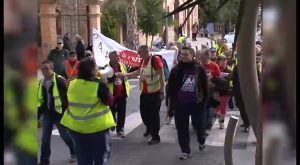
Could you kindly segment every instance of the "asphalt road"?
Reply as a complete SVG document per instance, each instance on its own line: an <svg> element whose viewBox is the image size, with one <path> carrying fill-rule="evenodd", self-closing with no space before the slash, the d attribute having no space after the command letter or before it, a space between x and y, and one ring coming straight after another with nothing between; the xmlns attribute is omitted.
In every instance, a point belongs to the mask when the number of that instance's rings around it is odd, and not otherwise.
<svg viewBox="0 0 300 165"><path fill-rule="evenodd" d="M139 95L140 93L137 80L130 80L131 89L130 96L127 101L127 110L125 126L125 131L126 137L123 139L116 137L116 133L111 133L112 141L112 150L111 157L107 165L175 165L179 165L183 164L188 165L195 165L199 164L208 165L223 165L224 161L224 153L223 148L226 129L222 130L219 129L217 120L215 121L212 129L209 133L206 143L207 147L204 151L199 151L196 136L196 132L190 127L191 140L192 158L184 161L178 159L178 155L180 154L180 149L177 138L177 134L174 121L169 125L165 125L166 108L163 101L160 114L161 120L161 128L160 133L161 139L161 143L157 145L149 146L146 144L148 139L143 137L143 135L145 128L142 122L139 111ZM50 159L51 165L58 165L71 164L67 161L70 157L68 149L60 137L58 131L54 128L52 136L51 147L51 157ZM246 151L248 144L246 143L249 138L249 133L245 133L238 129L235 139L237 143L233 146L235 150ZM230 111L225 120L225 125L227 125L230 115L231 114L239 115L237 111ZM38 134L39 142L41 138L41 129L39 129ZM249 152L245 154L249 156Z"/></svg>

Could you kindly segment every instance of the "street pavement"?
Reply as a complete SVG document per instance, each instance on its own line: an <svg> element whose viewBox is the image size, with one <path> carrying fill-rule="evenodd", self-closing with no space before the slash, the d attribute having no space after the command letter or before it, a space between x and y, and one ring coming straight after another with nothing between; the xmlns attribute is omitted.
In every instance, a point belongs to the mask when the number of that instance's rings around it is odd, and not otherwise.
<svg viewBox="0 0 300 165"><path fill-rule="evenodd" d="M230 115L239 115L238 111L229 111L225 121L225 129L221 130L218 127L218 121L215 120L212 130L208 132L209 134L206 142L207 148L203 151L199 151L196 136L196 132L190 127L191 144L192 154L192 158L184 161L178 159L178 155L181 153L177 138L177 134L174 121L169 125L165 125L166 109L165 102L162 103L160 115L161 119L161 128L160 133L161 139L161 143L156 145L150 146L146 144L148 139L143 137L145 127L142 123L139 111L139 94L138 79L130 80L131 89L130 96L127 100L127 110L125 128L126 137L123 139L116 137L116 133L112 133L112 148L111 157L107 165L179 165L183 164L188 165L196 165L200 164L207 165L224 165L224 141L226 128ZM249 151L249 146L251 146L249 142L249 135L251 138L251 134L242 132L241 128L238 128L235 137L235 143L233 146L233 156L238 158L234 159L235 164L245 163L245 159L253 165L254 157L253 146L252 144L252 150ZM54 128L52 136L51 147L51 157L50 159L51 165L62 165L69 164L68 160L70 157L69 150L60 137L58 131ZM38 132L39 148L40 144L42 130L40 128ZM239 159L240 155L244 156L243 160Z"/></svg>

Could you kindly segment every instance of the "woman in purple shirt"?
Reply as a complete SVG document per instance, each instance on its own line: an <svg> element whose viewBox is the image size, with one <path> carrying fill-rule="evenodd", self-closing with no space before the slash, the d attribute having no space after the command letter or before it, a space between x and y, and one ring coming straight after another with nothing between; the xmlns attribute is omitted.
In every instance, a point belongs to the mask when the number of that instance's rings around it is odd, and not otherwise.
<svg viewBox="0 0 300 165"><path fill-rule="evenodd" d="M175 124L177 129L179 144L181 148L182 154L178 157L182 160L188 159L191 155L189 129L189 120L190 116L191 116L196 128L199 145L199 149L202 150L205 148L205 116L206 111L204 109L207 102L208 96L207 78L206 73L204 68L196 63L194 59L195 54L193 49L188 47L183 47L181 55L181 61L176 65L172 68L168 82L168 86L167 91L170 97L170 103L175 112Z"/></svg>

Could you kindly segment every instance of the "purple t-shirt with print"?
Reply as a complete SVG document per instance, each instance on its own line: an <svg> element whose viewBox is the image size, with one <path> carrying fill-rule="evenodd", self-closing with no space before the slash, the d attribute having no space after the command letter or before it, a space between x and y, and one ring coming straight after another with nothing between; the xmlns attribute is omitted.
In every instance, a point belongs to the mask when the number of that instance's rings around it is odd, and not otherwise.
<svg viewBox="0 0 300 165"><path fill-rule="evenodd" d="M177 101L184 103L196 102L195 82L195 76L194 71L191 67L191 69L187 69L183 70L183 80L181 81L184 81L182 86L178 93L177 97Z"/></svg>

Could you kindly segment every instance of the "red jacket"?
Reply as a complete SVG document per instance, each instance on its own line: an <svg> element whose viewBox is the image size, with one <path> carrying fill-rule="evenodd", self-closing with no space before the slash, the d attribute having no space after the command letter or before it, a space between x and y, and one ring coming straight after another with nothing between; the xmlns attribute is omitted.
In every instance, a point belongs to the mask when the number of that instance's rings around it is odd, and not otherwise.
<svg viewBox="0 0 300 165"><path fill-rule="evenodd" d="M69 79L70 79L76 76L78 71L77 68L77 67L79 63L79 61L76 61L74 64L73 68L71 68L71 65L69 60L66 60L65 63L66 71L68 78Z"/></svg>

